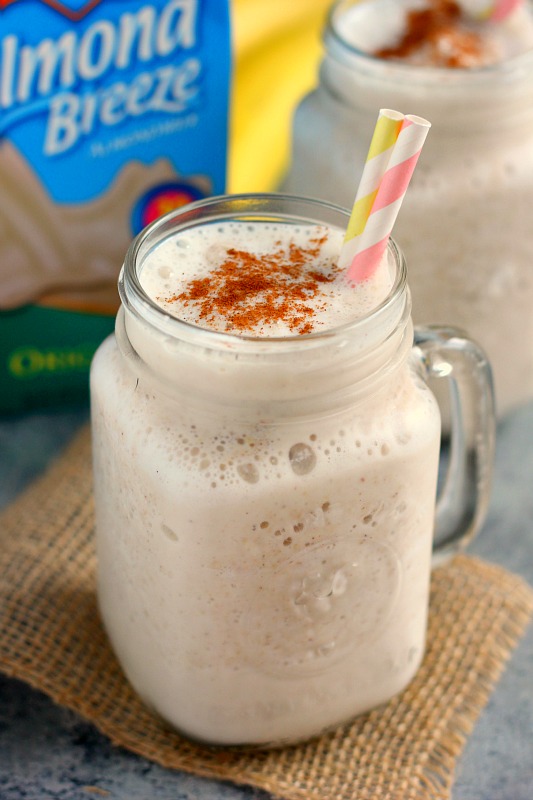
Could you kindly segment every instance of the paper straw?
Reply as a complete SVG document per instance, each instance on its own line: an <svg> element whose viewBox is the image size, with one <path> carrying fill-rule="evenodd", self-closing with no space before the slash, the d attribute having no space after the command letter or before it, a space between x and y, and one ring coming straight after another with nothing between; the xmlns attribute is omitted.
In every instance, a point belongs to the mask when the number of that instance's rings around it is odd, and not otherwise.
<svg viewBox="0 0 533 800"><path fill-rule="evenodd" d="M496 22L501 22L506 18L522 4L524 0L470 0L464 3L465 12L480 20L488 20Z"/></svg>
<svg viewBox="0 0 533 800"><path fill-rule="evenodd" d="M516 8L522 4L522 0L495 0L488 16L489 20L500 22L510 15Z"/></svg>
<svg viewBox="0 0 533 800"><path fill-rule="evenodd" d="M341 264L349 263L346 272L348 280L352 282L361 282L372 276L385 250L400 208L431 124L427 120L409 114L404 119L378 188L364 228L361 233L347 240L343 246Z"/></svg>
<svg viewBox="0 0 533 800"><path fill-rule="evenodd" d="M379 113L353 206L344 241L345 245L340 253L339 266L346 268L351 261L353 247L348 244L362 233L364 229L374 203L382 178L386 171L393 148L397 140L404 118L404 114L388 109L381 109Z"/></svg>

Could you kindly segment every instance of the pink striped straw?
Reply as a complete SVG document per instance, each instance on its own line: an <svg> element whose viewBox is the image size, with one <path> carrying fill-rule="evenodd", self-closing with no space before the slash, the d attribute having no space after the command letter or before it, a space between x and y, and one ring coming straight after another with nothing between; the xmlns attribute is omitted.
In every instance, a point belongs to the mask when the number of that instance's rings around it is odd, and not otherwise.
<svg viewBox="0 0 533 800"><path fill-rule="evenodd" d="M519 7L523 4L523 0L463 0L460 4L464 6L465 13L476 19L497 22L501 22L514 12Z"/></svg>
<svg viewBox="0 0 533 800"><path fill-rule="evenodd" d="M339 267L344 269L349 266L356 250L358 237L363 232L375 201L380 184L387 169L392 152L398 138L404 119L404 115L396 111L388 109L380 109L354 202L349 222L345 233L344 244L339 257Z"/></svg>
<svg viewBox="0 0 533 800"><path fill-rule="evenodd" d="M343 250L349 246L351 251L349 265L346 272L348 280L355 283L366 280L371 277L378 265L385 250L400 208L431 125L426 119L407 114L403 120L399 134L395 143L385 172L382 178L364 229L359 235L343 246Z"/></svg>
<svg viewBox="0 0 533 800"><path fill-rule="evenodd" d="M491 5L493 6L488 16L489 19L496 22L500 22L510 15L514 10L522 4L523 0L497 0Z"/></svg>

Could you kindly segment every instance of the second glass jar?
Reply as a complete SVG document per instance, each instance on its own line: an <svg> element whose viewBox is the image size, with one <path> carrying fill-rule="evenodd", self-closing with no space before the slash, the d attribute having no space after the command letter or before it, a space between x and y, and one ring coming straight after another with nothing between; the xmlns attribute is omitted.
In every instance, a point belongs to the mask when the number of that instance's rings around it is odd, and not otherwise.
<svg viewBox="0 0 533 800"><path fill-rule="evenodd" d="M533 226L530 219L533 202L533 50L492 66L475 69L450 69L418 66L381 60L358 48L359 26L368 24L368 14L392 14L399 0L377 0L358 2L343 0L333 6L324 35L325 55L321 66L319 86L300 103L294 117L292 165L282 188L287 191L322 198L351 208L379 109L385 107L425 117L433 124L393 232L407 258L415 324L451 324L467 331L487 352L494 370L498 413L502 414L533 398ZM525 5L533 15L531 2Z"/></svg>

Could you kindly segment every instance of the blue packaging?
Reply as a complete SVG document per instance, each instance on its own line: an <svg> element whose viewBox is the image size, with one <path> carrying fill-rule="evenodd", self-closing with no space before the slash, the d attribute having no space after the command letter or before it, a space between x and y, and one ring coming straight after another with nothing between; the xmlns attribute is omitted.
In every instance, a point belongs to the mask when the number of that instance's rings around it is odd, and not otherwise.
<svg viewBox="0 0 533 800"><path fill-rule="evenodd" d="M156 217L173 208L208 195L224 193L226 185L228 106L231 62L228 0L0 0L0 411L15 411L43 405L71 404L86 398L88 368L92 353L112 327L118 301L116 285L124 254L133 236Z"/></svg>

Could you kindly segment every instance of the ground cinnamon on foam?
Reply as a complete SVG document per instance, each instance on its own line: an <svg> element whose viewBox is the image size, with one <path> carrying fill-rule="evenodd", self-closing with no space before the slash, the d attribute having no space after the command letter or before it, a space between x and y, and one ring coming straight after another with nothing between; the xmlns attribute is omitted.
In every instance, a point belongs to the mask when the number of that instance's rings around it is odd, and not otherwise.
<svg viewBox="0 0 533 800"><path fill-rule="evenodd" d="M303 247L290 243L286 248L278 241L273 252L260 255L232 248L227 249L224 261L212 271L208 277L189 280L185 291L166 299L167 303L178 302L187 307L195 305L197 324L205 323L208 327L221 328L215 323L222 317L225 321L225 330L240 333L260 333L264 327L283 323L295 334L306 334L314 330L313 317L326 306L326 300L321 301L322 285L333 282L340 271L335 263L327 261L323 264L324 272L309 267L310 263L316 264L322 246L327 238L327 233L311 240L308 246ZM308 304L310 300L314 301L313 307Z"/></svg>
<svg viewBox="0 0 533 800"><path fill-rule="evenodd" d="M463 16L460 6L452 0L429 0L427 9L409 11L406 16L407 21L406 30L401 40L394 46L382 49L373 53L376 57L384 59L406 59L423 50L427 51L427 60L431 65L452 68L460 68L478 64L482 59L484 51L483 38L475 32L461 27Z"/></svg>

